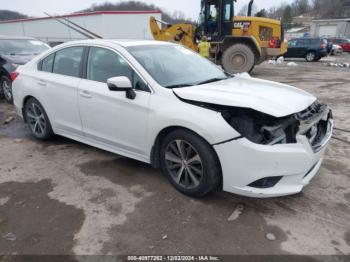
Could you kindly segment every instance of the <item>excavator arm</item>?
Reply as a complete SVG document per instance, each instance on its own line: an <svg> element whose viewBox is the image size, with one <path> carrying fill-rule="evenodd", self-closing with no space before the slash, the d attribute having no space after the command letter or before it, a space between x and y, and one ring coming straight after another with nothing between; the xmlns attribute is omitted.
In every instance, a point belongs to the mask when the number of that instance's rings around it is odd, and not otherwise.
<svg viewBox="0 0 350 262"><path fill-rule="evenodd" d="M196 27L190 24L177 24L171 25L167 23L156 20L153 16L150 19L150 25L151 31L155 40L161 41L176 42L181 44L197 52L198 52L198 47L195 41L195 37ZM163 30L158 23L164 24Z"/></svg>

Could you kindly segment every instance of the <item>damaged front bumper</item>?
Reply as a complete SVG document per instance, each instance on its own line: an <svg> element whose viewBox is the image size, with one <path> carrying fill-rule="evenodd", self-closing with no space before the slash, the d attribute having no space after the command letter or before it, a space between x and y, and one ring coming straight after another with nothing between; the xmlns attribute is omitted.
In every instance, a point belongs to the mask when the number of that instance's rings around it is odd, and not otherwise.
<svg viewBox="0 0 350 262"><path fill-rule="evenodd" d="M299 193L310 181L317 173L321 166L326 147L332 137L333 127L333 121L331 112L328 108L327 112L317 116L317 118L308 118L303 121L296 139L296 143L269 145L262 145L254 143L245 138L235 140L214 146L219 158L221 164L223 177L223 190L229 192L245 196L262 198L284 196ZM316 133L315 129L321 130Z"/></svg>

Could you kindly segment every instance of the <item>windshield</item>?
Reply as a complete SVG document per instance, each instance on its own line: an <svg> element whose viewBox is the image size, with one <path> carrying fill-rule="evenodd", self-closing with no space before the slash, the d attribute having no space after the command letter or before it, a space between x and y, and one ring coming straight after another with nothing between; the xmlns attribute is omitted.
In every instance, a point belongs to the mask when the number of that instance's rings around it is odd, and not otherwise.
<svg viewBox="0 0 350 262"><path fill-rule="evenodd" d="M192 51L178 45L153 45L151 46L139 46L129 47L128 50L158 83L164 87L171 88L196 85L222 80L228 78L224 71L223 71L214 64Z"/></svg>
<svg viewBox="0 0 350 262"><path fill-rule="evenodd" d="M50 48L43 42L37 40L25 39L6 39L4 40L0 40L0 53L7 55L20 55L35 54L39 54L48 49Z"/></svg>

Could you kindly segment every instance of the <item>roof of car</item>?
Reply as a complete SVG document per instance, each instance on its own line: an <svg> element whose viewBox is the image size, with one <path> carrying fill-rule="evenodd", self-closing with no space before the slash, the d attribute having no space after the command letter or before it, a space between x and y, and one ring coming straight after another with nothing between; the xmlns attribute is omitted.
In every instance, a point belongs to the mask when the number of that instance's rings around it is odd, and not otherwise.
<svg viewBox="0 0 350 262"><path fill-rule="evenodd" d="M124 39L113 39L109 40L106 40L117 44L118 44L125 47L131 46L152 45L156 45L154 44L161 45L169 45L169 43L168 42L152 40L142 40Z"/></svg>
<svg viewBox="0 0 350 262"><path fill-rule="evenodd" d="M29 40L33 40L35 38L30 37L18 36L12 36L0 35L0 40L27 40L25 39Z"/></svg>
<svg viewBox="0 0 350 262"><path fill-rule="evenodd" d="M298 39L305 40L303 39L312 40L320 40L325 38L319 37L301 37L299 38L294 38L296 39L300 40Z"/></svg>
<svg viewBox="0 0 350 262"><path fill-rule="evenodd" d="M89 39L85 40L80 40L67 42L59 46L66 45L68 46L73 44L76 45L83 44L81 45L94 44L104 44L108 45L112 44L116 44L123 47L139 46L152 45L172 45L172 43L160 41L150 40L145 40L125 39Z"/></svg>

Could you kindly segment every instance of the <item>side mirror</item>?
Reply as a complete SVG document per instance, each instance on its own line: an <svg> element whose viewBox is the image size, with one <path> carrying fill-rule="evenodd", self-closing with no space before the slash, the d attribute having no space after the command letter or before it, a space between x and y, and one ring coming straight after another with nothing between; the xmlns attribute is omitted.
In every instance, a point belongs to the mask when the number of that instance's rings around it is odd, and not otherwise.
<svg viewBox="0 0 350 262"><path fill-rule="evenodd" d="M132 84L129 78L124 76L121 76L117 77L110 78L107 80L107 84L110 91L122 92L126 92L126 97L129 99L134 99L136 98L136 94L134 90L133 89Z"/></svg>

